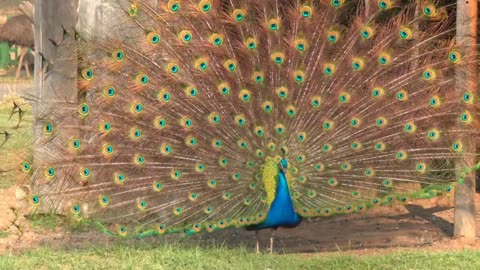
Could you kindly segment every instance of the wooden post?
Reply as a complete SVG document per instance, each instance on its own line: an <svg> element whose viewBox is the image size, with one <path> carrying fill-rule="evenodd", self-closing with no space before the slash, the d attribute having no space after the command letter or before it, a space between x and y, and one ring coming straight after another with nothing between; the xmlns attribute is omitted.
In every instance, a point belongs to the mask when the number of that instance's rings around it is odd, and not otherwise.
<svg viewBox="0 0 480 270"><path fill-rule="evenodd" d="M77 91L76 87L77 75L77 51L74 28L77 20L77 12L78 0L44 0L40 1L35 1L35 49L36 53L35 60L35 91L37 100L36 107L43 106L42 102L65 101L67 100L72 101L76 98ZM34 108L34 113L39 111Z"/></svg>
<svg viewBox="0 0 480 270"><path fill-rule="evenodd" d="M477 85L477 61L472 61L477 59L477 6L478 4L476 0L457 0L456 39L457 47L463 52L462 61L458 65L456 72L456 91L462 93L469 91L473 91L476 97ZM454 237L462 237L466 241L475 241L475 235L475 187L476 173L474 171L466 175L462 184L457 185L455 196ZM476 147L475 138L469 138L466 136L463 140L465 151L467 152L458 167L474 167L476 163Z"/></svg>
<svg viewBox="0 0 480 270"><path fill-rule="evenodd" d="M34 75L35 101L33 104L33 114L36 119L41 119L46 117L45 112L51 111L56 102L76 101L77 95L77 51L74 28L77 20L77 10L78 0L44 0L40 1L35 1L34 25L35 49L35 66ZM37 121L34 127L34 141L42 139L42 126ZM33 155L33 164L37 163L38 155ZM34 153L40 149L35 148Z"/></svg>

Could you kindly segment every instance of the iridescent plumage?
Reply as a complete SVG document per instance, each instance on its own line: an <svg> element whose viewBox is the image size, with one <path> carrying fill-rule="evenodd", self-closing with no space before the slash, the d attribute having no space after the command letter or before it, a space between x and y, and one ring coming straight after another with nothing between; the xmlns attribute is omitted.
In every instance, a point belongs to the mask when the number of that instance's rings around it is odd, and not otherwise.
<svg viewBox="0 0 480 270"><path fill-rule="evenodd" d="M415 4L381 0L367 12L363 10L363 3L338 0L327 1L253 0L132 1L118 0L111 11L117 25L106 36L90 38L80 43L79 101L46 106L38 118L44 128L34 167L25 162L22 169L33 176L31 203L40 211L66 212L78 220L98 222L106 232L123 236L209 231L235 226L257 229L282 226L295 227L302 218L364 211L372 206L449 193L469 166L454 165L464 157L478 155L466 142L473 136L478 136L478 98L468 89L454 90L454 72L460 65L479 61L462 54L462 48L455 45L454 6L436 6L434 2Z"/></svg>

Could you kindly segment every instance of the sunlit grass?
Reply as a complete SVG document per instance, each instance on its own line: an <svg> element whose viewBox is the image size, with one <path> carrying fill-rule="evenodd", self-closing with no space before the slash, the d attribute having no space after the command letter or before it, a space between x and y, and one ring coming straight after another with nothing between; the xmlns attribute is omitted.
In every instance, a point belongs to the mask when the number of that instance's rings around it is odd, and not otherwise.
<svg viewBox="0 0 480 270"><path fill-rule="evenodd" d="M191 247L180 244L160 243L152 245L139 242L135 244L123 244L106 245L84 249L58 250L46 247L29 251L22 254L9 254L0 256L0 269L7 269L480 269L480 251L467 250L463 251L433 253L425 251L396 252L387 254L365 255L360 256L347 253L329 254L274 254L255 254L252 250L245 248L230 249L217 245L210 247Z"/></svg>
<svg viewBox="0 0 480 270"><path fill-rule="evenodd" d="M6 238L10 236L10 232L8 231L0 231L0 238Z"/></svg>
<svg viewBox="0 0 480 270"><path fill-rule="evenodd" d="M6 188L10 187L19 181L18 167L23 160L27 160L30 158L33 144L33 133L32 129L33 121L31 106L21 99L14 97L10 97L1 102L0 103L0 146L0 156L3 162L0 163L0 189ZM18 128L17 127L19 120L19 114L15 113L11 116L14 101L21 106L21 109L25 111L25 112ZM5 131L9 134L8 140L6 140Z"/></svg>
<svg viewBox="0 0 480 270"><path fill-rule="evenodd" d="M94 231L99 232L99 228L94 225L88 224L84 222L79 222L71 218L56 214L37 214L25 216L27 220L29 224L31 229L36 232L41 232L47 230L51 230L60 229L67 232L77 233L81 232Z"/></svg>

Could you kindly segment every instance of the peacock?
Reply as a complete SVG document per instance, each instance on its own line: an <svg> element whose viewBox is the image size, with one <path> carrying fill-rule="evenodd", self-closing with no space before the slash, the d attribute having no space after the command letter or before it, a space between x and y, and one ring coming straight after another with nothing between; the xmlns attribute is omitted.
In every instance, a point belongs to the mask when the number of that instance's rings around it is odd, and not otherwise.
<svg viewBox="0 0 480 270"><path fill-rule="evenodd" d="M460 65L479 62L455 42L455 4L438 1L258 0L113 0L107 16L115 19L115 26L102 35L93 35L79 39L78 102L53 101L37 104L37 139L34 160L22 162L19 169L31 179L31 194L27 197L35 211L62 213L80 222L95 223L107 234L123 237L141 237L173 233L192 234L236 227L254 230L294 227L306 220L334 215L362 212L377 206L452 193L464 174L477 168L461 162L464 157L474 158L478 155L470 142L478 137L478 97L473 88L457 89L454 84L462 77Z"/></svg>

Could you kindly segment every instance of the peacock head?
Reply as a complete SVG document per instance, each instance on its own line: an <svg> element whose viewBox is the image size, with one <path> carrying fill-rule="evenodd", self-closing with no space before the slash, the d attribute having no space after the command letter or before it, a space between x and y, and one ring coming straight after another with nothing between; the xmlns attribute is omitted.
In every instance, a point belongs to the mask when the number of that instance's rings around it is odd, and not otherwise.
<svg viewBox="0 0 480 270"><path fill-rule="evenodd" d="M282 159L279 165L280 165L280 167L284 174L286 175L288 168L288 161L284 158L282 158Z"/></svg>
<svg viewBox="0 0 480 270"><path fill-rule="evenodd" d="M286 175L288 168L288 162L285 157L286 156L288 152L288 148L286 146L282 146L284 147L281 147L282 156L283 156L280 161L279 165L281 170Z"/></svg>

